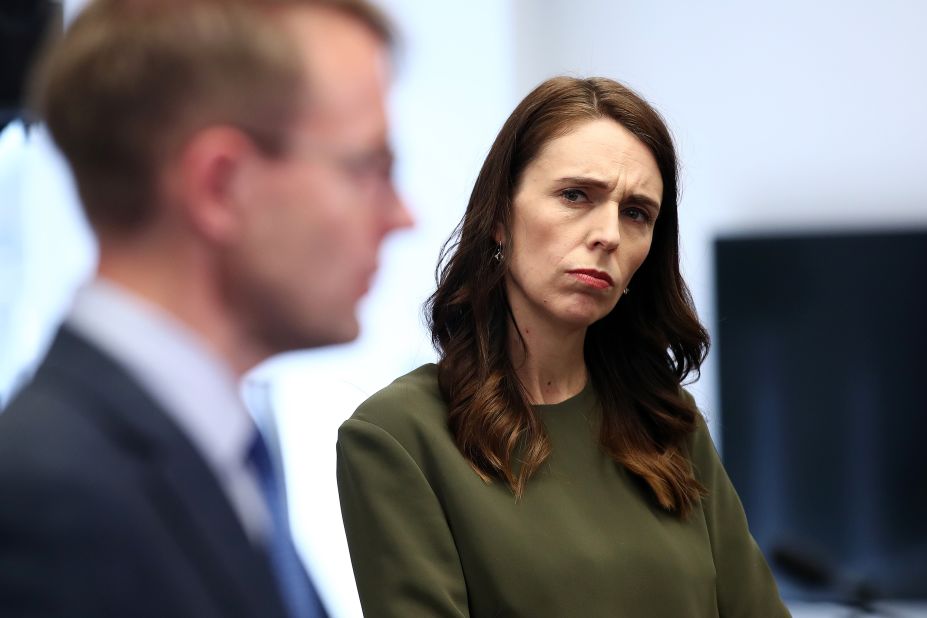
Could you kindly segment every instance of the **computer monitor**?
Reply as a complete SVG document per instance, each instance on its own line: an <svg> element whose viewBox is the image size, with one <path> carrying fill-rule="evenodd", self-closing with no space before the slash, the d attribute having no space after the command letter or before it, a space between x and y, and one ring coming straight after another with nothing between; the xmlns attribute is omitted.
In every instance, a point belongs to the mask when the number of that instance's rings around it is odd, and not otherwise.
<svg viewBox="0 0 927 618"><path fill-rule="evenodd" d="M714 336L720 363L720 438L724 464L744 504L752 532L770 560L785 597L806 600L838 599L867 594L889 599L927 599L927 231L805 233L720 238L715 245L717 315Z"/></svg>

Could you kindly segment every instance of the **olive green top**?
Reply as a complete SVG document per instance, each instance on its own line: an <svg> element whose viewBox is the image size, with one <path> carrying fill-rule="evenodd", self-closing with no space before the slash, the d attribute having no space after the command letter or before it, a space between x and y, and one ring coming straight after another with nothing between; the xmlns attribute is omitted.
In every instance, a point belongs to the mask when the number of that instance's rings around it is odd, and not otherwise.
<svg viewBox="0 0 927 618"><path fill-rule="evenodd" d="M536 406L552 442L552 454L530 481L519 502L504 483L482 481L459 452L447 425L447 407L438 390L436 365L426 365L397 380L365 402L338 431L338 478L343 515L361 600L366 617L604 617L689 618L722 616L760 618L788 616L766 563L749 532L742 507L716 453L703 421L691 439L691 454L697 477L710 493L685 522L657 508L638 480L610 459L598 446L599 407L592 387L559 404Z"/></svg>

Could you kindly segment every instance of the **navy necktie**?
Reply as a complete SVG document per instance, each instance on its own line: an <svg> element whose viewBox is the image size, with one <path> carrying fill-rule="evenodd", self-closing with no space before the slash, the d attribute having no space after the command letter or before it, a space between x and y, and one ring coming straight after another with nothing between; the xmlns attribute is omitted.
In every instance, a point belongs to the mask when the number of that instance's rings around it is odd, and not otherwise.
<svg viewBox="0 0 927 618"><path fill-rule="evenodd" d="M254 470L271 517L271 529L268 538L268 551L280 591L291 618L325 618L327 614L295 548L290 532L285 490L281 475L277 473L276 467L265 442L259 431L255 431L255 436L248 455Z"/></svg>

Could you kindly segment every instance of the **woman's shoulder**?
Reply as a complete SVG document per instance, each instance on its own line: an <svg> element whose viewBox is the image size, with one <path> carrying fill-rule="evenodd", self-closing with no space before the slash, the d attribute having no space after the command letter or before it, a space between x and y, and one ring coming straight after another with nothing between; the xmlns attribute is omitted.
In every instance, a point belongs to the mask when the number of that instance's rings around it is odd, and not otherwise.
<svg viewBox="0 0 927 618"><path fill-rule="evenodd" d="M705 483L711 475L711 471L720 465L720 459L705 417L698 407L694 398L687 390L682 389L683 396L695 409L695 427L688 437L689 456L697 476L701 482Z"/></svg>
<svg viewBox="0 0 927 618"><path fill-rule="evenodd" d="M684 400L691 405L695 412L695 428L691 435L692 438L701 439L708 438L710 441L710 435L707 421L704 415L701 411L694 397L686 388L680 387L681 393Z"/></svg>
<svg viewBox="0 0 927 618"><path fill-rule="evenodd" d="M434 364L426 364L398 378L363 402L346 423L358 422L376 425L402 443L407 443L420 434L447 433L447 407L438 387L437 366Z"/></svg>

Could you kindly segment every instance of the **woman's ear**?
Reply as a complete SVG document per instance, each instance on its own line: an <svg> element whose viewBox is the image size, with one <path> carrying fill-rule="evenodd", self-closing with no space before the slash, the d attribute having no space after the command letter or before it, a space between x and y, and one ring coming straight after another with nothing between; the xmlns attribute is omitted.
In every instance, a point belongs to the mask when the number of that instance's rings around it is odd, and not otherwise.
<svg viewBox="0 0 927 618"><path fill-rule="evenodd" d="M505 228L501 222L496 224L494 231L493 237L494 241L498 244L503 243L504 245L506 239Z"/></svg>

